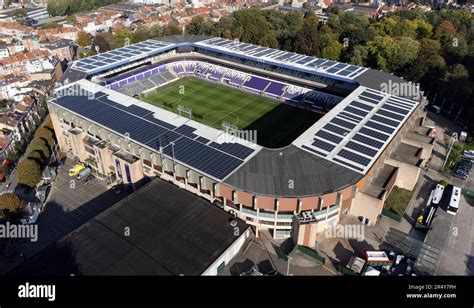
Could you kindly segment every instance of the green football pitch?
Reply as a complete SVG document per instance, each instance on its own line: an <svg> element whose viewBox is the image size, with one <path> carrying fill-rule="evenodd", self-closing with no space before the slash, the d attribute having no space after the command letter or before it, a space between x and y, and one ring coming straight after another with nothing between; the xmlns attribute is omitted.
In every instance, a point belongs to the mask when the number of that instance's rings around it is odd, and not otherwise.
<svg viewBox="0 0 474 308"><path fill-rule="evenodd" d="M319 114L284 104L256 95L248 93L222 85L215 84L194 78L184 78L160 88L156 91L142 97L144 101L179 114L177 109L179 105L187 107L192 109L192 119L214 128L221 129L223 121L236 125L240 129L257 130L257 143L264 146L273 148L287 145L321 117ZM187 117L187 113L180 114Z"/></svg>

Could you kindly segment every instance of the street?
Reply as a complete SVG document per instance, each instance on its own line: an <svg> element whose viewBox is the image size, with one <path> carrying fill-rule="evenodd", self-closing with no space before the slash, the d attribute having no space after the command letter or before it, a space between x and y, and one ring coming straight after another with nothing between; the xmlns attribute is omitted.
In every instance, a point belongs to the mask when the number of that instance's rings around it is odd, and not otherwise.
<svg viewBox="0 0 474 308"><path fill-rule="evenodd" d="M455 216L447 213L445 208L439 209L433 224L433 229L427 234L426 243L439 245L442 249L438 266L434 275L474 275L474 198L462 196L459 211Z"/></svg>

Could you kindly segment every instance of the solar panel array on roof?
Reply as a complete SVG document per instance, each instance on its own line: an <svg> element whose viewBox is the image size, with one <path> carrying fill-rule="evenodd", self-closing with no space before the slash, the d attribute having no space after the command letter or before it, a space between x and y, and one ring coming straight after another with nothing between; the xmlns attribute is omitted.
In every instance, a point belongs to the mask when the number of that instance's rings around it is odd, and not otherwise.
<svg viewBox="0 0 474 308"><path fill-rule="evenodd" d="M147 57L156 54L172 47L174 44L165 42L161 42L153 40L148 40L129 46L116 49L76 61L73 65L73 68L88 73L93 73L98 72L128 63L137 59Z"/></svg>
<svg viewBox="0 0 474 308"><path fill-rule="evenodd" d="M321 149L326 150L324 151L331 152L335 147L336 146L329 143L323 141L323 140L315 138L314 142L311 144L314 146Z"/></svg>
<svg viewBox="0 0 474 308"><path fill-rule="evenodd" d="M106 94L102 92L95 93L95 96L87 95L87 91L80 91L81 95L64 96L56 98L54 102L60 106L117 133L158 151L162 151L171 159L175 159L213 177L220 179L224 178L244 162L255 150L240 144L230 142L219 145L207 146L204 141L208 140L193 133L195 129L186 125L182 125L177 128L170 124L152 117L149 111L136 105L126 106L111 102Z"/></svg>
<svg viewBox="0 0 474 308"><path fill-rule="evenodd" d="M416 102L393 96L367 88L361 88L360 94L354 94L352 98L347 98L345 106L341 104L341 109L335 109L331 118L316 131L312 140L307 139L304 149L312 149L317 154L347 166L358 171L365 170L383 149L384 146L397 131L407 116L417 104Z"/></svg>
<svg viewBox="0 0 474 308"><path fill-rule="evenodd" d="M324 72L347 79L352 79L358 76L367 70L366 68L325 59L296 54L296 53L273 49L256 45L229 40L221 38L212 38L196 43L196 45L203 46L211 49L229 52L236 54L254 58L260 61L278 62L292 66L301 68L313 71Z"/></svg>

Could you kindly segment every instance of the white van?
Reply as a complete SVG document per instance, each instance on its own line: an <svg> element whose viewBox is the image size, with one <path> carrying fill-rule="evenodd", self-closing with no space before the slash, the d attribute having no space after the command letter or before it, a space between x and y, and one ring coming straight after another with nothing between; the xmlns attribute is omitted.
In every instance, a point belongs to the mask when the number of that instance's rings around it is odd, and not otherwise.
<svg viewBox="0 0 474 308"><path fill-rule="evenodd" d="M457 211L458 211L460 202L461 188L454 186L453 189L450 202L448 207L446 212L452 215L456 215Z"/></svg>
<svg viewBox="0 0 474 308"><path fill-rule="evenodd" d="M79 180L89 175L90 173L91 175L91 170L90 168L86 168L82 170L78 173L77 178Z"/></svg>

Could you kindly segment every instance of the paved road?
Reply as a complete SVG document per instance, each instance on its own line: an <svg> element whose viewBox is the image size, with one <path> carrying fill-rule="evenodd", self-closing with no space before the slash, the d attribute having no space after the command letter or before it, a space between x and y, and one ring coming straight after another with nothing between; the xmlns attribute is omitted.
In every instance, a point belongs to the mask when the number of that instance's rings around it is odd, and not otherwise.
<svg viewBox="0 0 474 308"><path fill-rule="evenodd" d="M447 213L444 206L438 209L437 216L433 222L432 229L428 232L425 243L437 246L441 248L441 252L438 265L435 274L438 275L474 275L474 198L462 196L458 213L454 216Z"/></svg>

